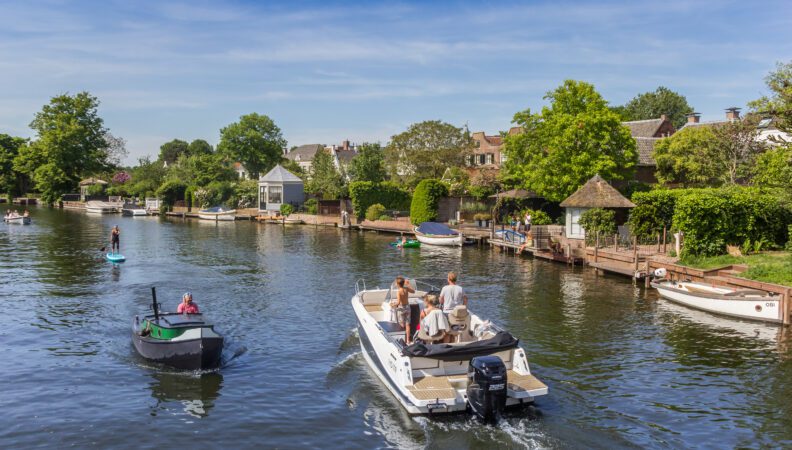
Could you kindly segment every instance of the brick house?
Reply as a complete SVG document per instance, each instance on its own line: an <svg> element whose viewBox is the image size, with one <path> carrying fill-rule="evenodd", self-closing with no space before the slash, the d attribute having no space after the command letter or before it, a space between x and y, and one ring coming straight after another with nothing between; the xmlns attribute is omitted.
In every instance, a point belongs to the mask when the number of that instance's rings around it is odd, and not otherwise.
<svg viewBox="0 0 792 450"><path fill-rule="evenodd" d="M658 182L655 176L656 167L656 163L653 157L654 147L658 140L673 135L676 131L672 123L665 114L659 118L643 120L622 122L623 125L630 129L631 135L636 141L636 149L638 153L638 160L634 180L641 182L651 184Z"/></svg>
<svg viewBox="0 0 792 450"><path fill-rule="evenodd" d="M471 137L475 143L475 147L472 154L467 157L466 164L466 168L471 176L476 174L483 170L493 170L497 175L503 163L506 161L506 156L502 152L503 144L503 137L500 135L487 135L482 131L472 133ZM510 135L520 133L521 127L512 127L508 133Z"/></svg>

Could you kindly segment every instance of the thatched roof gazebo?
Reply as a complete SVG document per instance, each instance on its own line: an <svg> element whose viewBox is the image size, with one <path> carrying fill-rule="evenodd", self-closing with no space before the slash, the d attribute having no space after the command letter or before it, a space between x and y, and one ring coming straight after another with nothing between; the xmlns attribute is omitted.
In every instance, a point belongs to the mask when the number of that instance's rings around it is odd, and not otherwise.
<svg viewBox="0 0 792 450"><path fill-rule="evenodd" d="M580 217L584 211L594 208L623 209L632 208L636 206L630 200L626 198L606 181L598 175L595 175L568 198L561 202L560 206L566 209L566 236L571 239L585 239L585 232L579 224Z"/></svg>

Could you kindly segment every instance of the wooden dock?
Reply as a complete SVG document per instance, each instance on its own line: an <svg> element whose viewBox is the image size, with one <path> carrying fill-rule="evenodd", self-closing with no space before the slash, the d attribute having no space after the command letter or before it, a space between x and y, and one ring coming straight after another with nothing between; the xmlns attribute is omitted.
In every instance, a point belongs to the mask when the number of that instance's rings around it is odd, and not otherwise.
<svg viewBox="0 0 792 450"><path fill-rule="evenodd" d="M537 258L574 265L585 265L585 259L580 256L574 255L571 251L569 255L562 252L555 252L550 249L546 249L529 246L524 247L520 252L522 244L511 241L507 241L502 239L488 239L491 248L497 248L507 252L511 251L515 255L519 255L523 253L529 254Z"/></svg>

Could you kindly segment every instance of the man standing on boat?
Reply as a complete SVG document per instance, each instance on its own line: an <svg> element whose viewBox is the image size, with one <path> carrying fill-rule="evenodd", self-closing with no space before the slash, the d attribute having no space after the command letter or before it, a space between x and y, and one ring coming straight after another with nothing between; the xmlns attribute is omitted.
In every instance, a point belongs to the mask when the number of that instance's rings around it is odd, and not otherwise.
<svg viewBox="0 0 792 450"><path fill-rule="evenodd" d="M457 280L457 275L453 272L449 272L447 278L448 284L442 288L440 295L440 303L442 304L443 312L447 314L453 311L456 306L461 305L467 306L468 298L462 287L456 284Z"/></svg>
<svg viewBox="0 0 792 450"><path fill-rule="evenodd" d="M114 253L120 251L120 230L118 226L114 225L111 231L111 251Z"/></svg>
<svg viewBox="0 0 792 450"><path fill-rule="evenodd" d="M410 326L411 322L411 313L409 301L409 294L415 292L408 281L403 277L400 276L396 278L395 283L397 287L397 298L395 302L391 301L391 307L395 309L397 323L405 328L405 342L408 346L412 343L412 339Z"/></svg>

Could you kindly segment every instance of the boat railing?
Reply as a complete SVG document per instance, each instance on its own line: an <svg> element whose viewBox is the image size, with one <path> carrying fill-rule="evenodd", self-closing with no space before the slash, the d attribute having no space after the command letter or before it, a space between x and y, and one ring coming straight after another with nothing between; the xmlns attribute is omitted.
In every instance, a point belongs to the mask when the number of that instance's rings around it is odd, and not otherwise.
<svg viewBox="0 0 792 450"><path fill-rule="evenodd" d="M357 280L355 284L355 288L356 294L358 294L362 291L368 290L366 288L366 284L365 279L361 278ZM361 288L362 285L362 290Z"/></svg>

